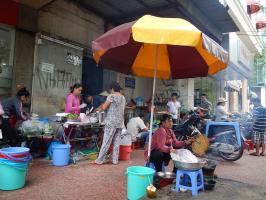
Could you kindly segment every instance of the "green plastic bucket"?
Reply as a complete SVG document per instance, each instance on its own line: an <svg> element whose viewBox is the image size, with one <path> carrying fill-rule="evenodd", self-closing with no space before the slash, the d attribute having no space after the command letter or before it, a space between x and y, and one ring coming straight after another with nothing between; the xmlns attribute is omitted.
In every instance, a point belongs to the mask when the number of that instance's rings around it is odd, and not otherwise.
<svg viewBox="0 0 266 200"><path fill-rule="evenodd" d="M153 183L153 179L155 172L155 170L153 169L141 166L132 166L127 168L127 173L126 171L127 177L127 198L130 200L137 200L147 195L146 190L147 186Z"/></svg>
<svg viewBox="0 0 266 200"><path fill-rule="evenodd" d="M3 163L0 163L0 190L15 190L24 187L25 183L26 175L28 167L28 164L21 165L20 167L11 166Z"/></svg>

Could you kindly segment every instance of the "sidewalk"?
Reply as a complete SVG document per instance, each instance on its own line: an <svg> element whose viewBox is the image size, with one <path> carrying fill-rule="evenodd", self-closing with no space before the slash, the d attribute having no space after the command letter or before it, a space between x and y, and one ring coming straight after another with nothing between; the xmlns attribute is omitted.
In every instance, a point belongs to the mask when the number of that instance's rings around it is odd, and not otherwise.
<svg viewBox="0 0 266 200"><path fill-rule="evenodd" d="M125 171L128 166L137 165L143 165L143 150L135 150L132 155L132 160L128 161L122 161L117 165L110 165L96 166L91 164L87 161L80 162L75 165L70 165L66 167L55 167L50 165L50 163L44 160L34 160L32 165L30 167L26 185L23 189L8 192L4 191L0 191L0 200L62 200L87 200L91 199L104 200L122 200L126 199L126 180ZM232 163L220 161L216 172L219 177L224 178L233 179L239 181L258 185L266 188L266 171L265 169L266 157L255 157L245 154L242 159L236 162Z"/></svg>

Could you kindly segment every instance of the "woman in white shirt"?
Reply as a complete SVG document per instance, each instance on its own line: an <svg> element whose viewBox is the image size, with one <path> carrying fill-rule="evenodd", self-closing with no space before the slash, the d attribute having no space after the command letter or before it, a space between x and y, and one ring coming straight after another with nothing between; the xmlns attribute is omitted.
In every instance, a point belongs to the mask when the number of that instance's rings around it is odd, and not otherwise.
<svg viewBox="0 0 266 200"><path fill-rule="evenodd" d="M227 112L225 108L225 105L227 101L225 101L227 100L223 98L219 98L217 104L216 108L216 112L215 117L216 115L215 121L223 121L229 118L229 115L231 115L231 113Z"/></svg>

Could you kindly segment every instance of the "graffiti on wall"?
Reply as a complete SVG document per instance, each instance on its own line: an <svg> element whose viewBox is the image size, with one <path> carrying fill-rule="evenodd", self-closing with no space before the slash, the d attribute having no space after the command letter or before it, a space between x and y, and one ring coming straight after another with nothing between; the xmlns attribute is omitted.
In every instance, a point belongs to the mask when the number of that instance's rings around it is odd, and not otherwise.
<svg viewBox="0 0 266 200"><path fill-rule="evenodd" d="M64 69L65 70L54 69L54 71L53 73L45 72L38 68L36 72L37 74L36 78L39 85L39 89L49 89L54 88L63 89L68 88L72 85L78 82L80 82L80 77L77 76L71 72L68 71Z"/></svg>

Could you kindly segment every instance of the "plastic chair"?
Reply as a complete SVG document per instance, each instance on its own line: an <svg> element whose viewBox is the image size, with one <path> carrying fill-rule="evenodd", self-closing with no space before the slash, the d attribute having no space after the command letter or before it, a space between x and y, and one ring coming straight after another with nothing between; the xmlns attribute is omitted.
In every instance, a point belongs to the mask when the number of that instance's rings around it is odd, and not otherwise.
<svg viewBox="0 0 266 200"><path fill-rule="evenodd" d="M150 162L149 165L150 166L147 166L147 162L145 162L144 165L146 167L152 168L152 169L156 170L154 163ZM165 167L166 168L164 163L163 161L162 167L162 171L165 172L166 171Z"/></svg>
<svg viewBox="0 0 266 200"><path fill-rule="evenodd" d="M237 122L226 122L214 121L210 121L208 122L207 123L206 127L206 131L205 133L207 137L208 137L210 126L230 126L234 127L236 134L237 142L240 147L242 144L241 140L241 136L240 132L239 123Z"/></svg>
<svg viewBox="0 0 266 200"><path fill-rule="evenodd" d="M193 170L195 171L186 170L177 170L176 175L176 192L179 192L180 188L181 188L193 191L192 192L192 196L196 196L198 195L198 191L200 190L204 191L204 182L202 169L198 170ZM183 184L180 184L181 179L182 175L184 178ZM199 181L198 179L199 177ZM190 179L190 183L189 181Z"/></svg>

